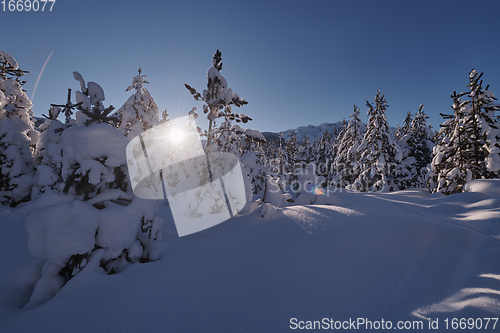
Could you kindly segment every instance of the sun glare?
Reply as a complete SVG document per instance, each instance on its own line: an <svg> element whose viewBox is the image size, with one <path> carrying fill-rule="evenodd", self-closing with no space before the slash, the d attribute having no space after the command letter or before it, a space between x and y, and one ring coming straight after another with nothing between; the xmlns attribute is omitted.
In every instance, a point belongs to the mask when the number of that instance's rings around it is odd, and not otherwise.
<svg viewBox="0 0 500 333"><path fill-rule="evenodd" d="M179 128L176 127L174 128L169 129L168 137L170 141L177 142L181 142L184 138L184 132Z"/></svg>

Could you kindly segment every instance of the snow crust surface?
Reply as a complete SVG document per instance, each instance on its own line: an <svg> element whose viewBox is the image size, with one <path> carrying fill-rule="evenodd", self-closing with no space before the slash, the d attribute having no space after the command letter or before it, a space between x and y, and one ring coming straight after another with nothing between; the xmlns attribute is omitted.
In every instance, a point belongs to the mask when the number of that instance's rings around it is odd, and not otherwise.
<svg viewBox="0 0 500 333"><path fill-rule="evenodd" d="M43 202L30 203L15 209L0 207L0 251L10 254L0 257L0 332L11 332L83 332L285 332L290 330L290 319L309 320L363 318L396 322L400 320L422 320L425 328L417 332L436 332L428 328L428 319L463 318L500 317L500 194L498 181L471 181L465 187L469 192L447 196L422 190L412 190L372 194L336 192L329 205L299 205L284 207L265 219L261 218L259 209L195 234L179 238L167 205L163 209L164 224L161 259L155 262L132 265L117 275L105 275L95 258L48 302L28 310L21 311L42 268L27 251L24 221L34 206L48 204Z"/></svg>

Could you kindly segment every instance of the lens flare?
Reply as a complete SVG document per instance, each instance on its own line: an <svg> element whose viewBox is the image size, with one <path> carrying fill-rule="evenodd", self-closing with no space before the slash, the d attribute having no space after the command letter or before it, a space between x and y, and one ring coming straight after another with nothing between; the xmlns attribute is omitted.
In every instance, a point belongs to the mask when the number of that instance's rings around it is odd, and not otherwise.
<svg viewBox="0 0 500 333"><path fill-rule="evenodd" d="M309 188L308 189L306 185L306 191L313 194L318 195L325 195L325 191L321 188L317 186L310 184L312 186Z"/></svg>
<svg viewBox="0 0 500 333"><path fill-rule="evenodd" d="M320 188L315 186L314 185L313 190L312 192L316 195L323 195L325 194L323 190Z"/></svg>

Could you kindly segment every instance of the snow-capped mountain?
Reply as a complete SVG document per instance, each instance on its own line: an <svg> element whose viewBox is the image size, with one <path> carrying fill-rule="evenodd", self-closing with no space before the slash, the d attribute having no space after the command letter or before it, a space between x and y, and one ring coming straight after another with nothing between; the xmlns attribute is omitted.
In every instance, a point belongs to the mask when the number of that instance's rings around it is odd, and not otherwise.
<svg viewBox="0 0 500 333"><path fill-rule="evenodd" d="M311 141L315 141L321 137L322 133L325 129L329 131L330 137L334 137L342 130L344 122L340 121L335 123L323 123L319 125L315 125L301 126L297 128L293 129L289 129L281 132L262 132L268 142L276 141L278 138L280 133L283 133L283 139L289 139L293 132L296 131L297 140L300 142L305 135L307 135L310 137Z"/></svg>
<svg viewBox="0 0 500 333"><path fill-rule="evenodd" d="M331 138L335 137L342 129L344 125L342 121L332 123L323 123L319 125L314 125L300 126L300 127L279 132L261 132L269 143L275 141L279 138L279 134L283 132L283 138L287 139L291 136L294 131L296 131L297 140L300 142L305 135L309 135L311 142L315 141L320 138L324 130L328 130ZM393 135L397 132L395 127L390 127ZM366 124L363 124L363 131L366 126Z"/></svg>

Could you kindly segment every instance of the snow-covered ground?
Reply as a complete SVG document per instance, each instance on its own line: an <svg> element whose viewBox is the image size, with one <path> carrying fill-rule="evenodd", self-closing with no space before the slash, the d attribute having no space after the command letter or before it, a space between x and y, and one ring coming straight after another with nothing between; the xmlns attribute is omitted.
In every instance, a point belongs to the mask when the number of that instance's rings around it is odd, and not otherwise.
<svg viewBox="0 0 500 333"><path fill-rule="evenodd" d="M421 190L411 190L381 194L335 193L331 205L287 207L270 219L262 219L257 210L245 216L234 218L214 227L186 237L178 237L168 207L162 208L165 220L162 258L155 262L131 265L118 275L105 275L92 261L51 300L31 310L20 310L28 301L32 286L40 274L41 263L32 257L28 250L24 220L32 208L32 203L15 209L0 207L0 332L291 332L291 322L321 321L325 318L341 321L364 319L372 321L391 321L394 329L398 321L423 322L423 329L411 330L417 332L443 332L447 317L450 331L452 318L500 318L500 181L475 181L465 187L470 192L446 196ZM500 323L486 329L468 331L469 332L500 332ZM428 318L439 321L439 330L429 329ZM367 329L362 324L358 331L384 331Z"/></svg>

